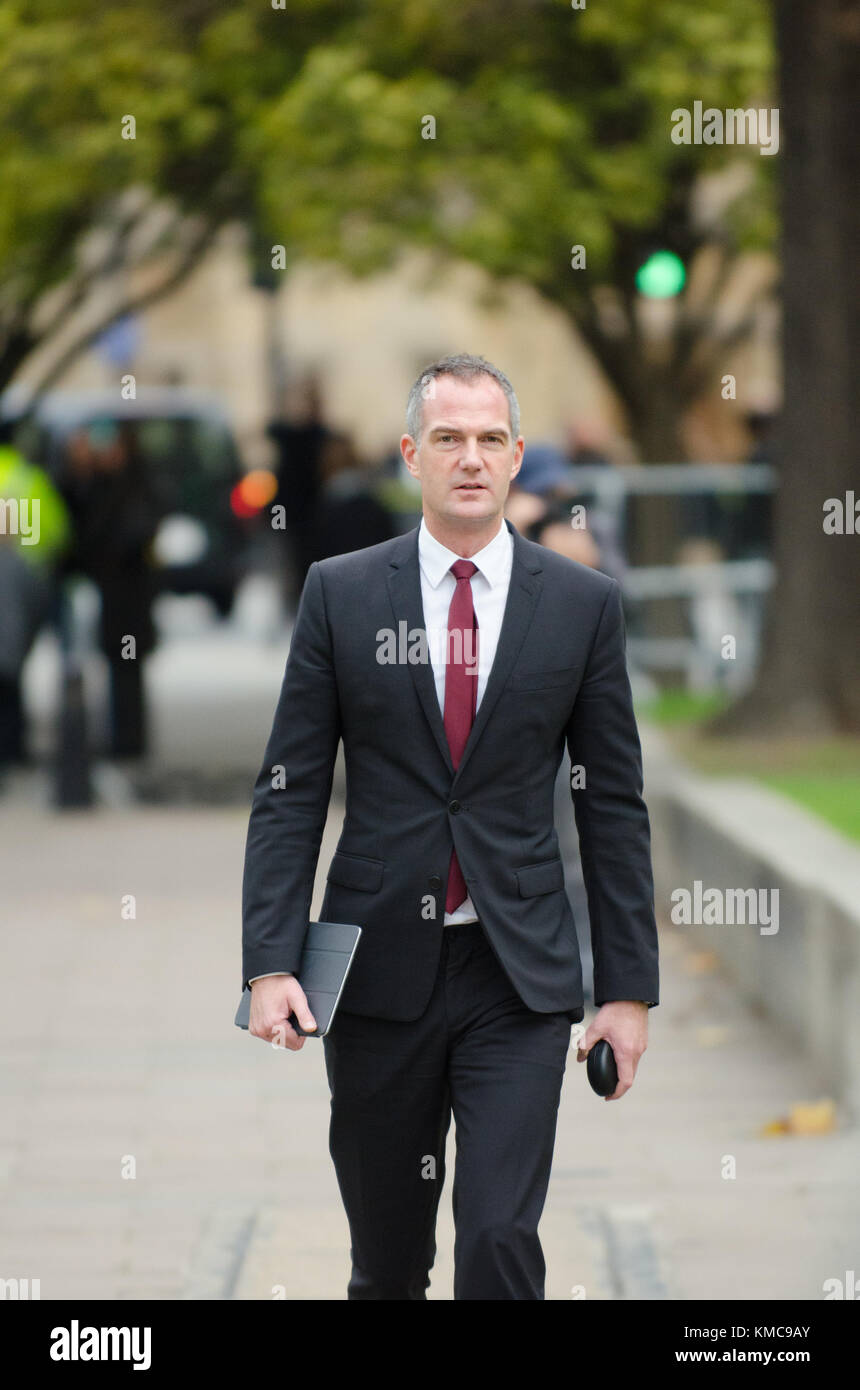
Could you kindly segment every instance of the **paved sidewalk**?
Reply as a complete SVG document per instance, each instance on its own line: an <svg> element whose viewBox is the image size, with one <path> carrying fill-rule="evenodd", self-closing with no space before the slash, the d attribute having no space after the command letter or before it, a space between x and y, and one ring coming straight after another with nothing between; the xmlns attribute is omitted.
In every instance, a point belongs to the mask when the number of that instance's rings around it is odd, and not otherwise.
<svg viewBox="0 0 860 1390"><path fill-rule="evenodd" d="M39 803L38 784L27 780L0 803L3 921L1 944L0 1278L40 1278L42 1298L345 1298L348 1233L327 1148L328 1097L321 1047L310 1041L298 1056L268 1048L231 1025L240 983L239 906L246 811L114 810L60 817ZM542 1228L548 1267L547 1298L727 1298L821 1299L823 1281L860 1267L860 1132L846 1129L818 1137L758 1137L761 1125L822 1094L818 1079L773 1031L738 1001L728 981L673 928L662 934L662 996L635 1088L619 1103L594 1098L572 1050L562 1098L554 1173ZM443 1196L431 1299L451 1299L453 1237L449 1181ZM325 867L339 830L340 813L329 822L321 861ZM123 918L123 897L136 899L136 917ZM737 1178L721 1177L730 1154L736 1160Z"/></svg>

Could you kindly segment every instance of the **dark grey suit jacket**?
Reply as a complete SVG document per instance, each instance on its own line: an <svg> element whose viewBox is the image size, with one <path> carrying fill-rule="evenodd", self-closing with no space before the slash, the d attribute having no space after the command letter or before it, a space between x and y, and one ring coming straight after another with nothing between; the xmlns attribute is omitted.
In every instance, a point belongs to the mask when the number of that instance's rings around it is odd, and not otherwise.
<svg viewBox="0 0 860 1390"><path fill-rule="evenodd" d="M433 988L441 949L446 881L453 843L481 923L501 964L526 1006L538 1012L568 1011L573 1022L583 1018L582 977L576 934L553 822L553 788L566 738L572 763L584 767L585 787L572 793L591 919L596 1004L620 998L658 1002L658 958L647 811L642 796L641 755L624 655L624 624L617 582L523 538L506 522L515 539L511 580L496 656L460 765L453 770L430 662L379 663L382 630L406 634L424 629L416 529L389 542L312 564L303 591L274 722L255 788L248 832L243 891L243 984L259 974L298 969L339 741L343 741L347 783L346 815L340 841L329 867L321 919L357 923L365 929L340 1004L347 1011L406 1022L421 1016Z"/></svg>

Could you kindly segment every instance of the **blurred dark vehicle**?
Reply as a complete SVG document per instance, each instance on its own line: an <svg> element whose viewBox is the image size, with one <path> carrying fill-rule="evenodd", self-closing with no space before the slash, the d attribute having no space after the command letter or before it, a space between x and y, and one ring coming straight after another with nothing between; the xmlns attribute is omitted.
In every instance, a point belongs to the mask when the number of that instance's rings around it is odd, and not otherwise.
<svg viewBox="0 0 860 1390"><path fill-rule="evenodd" d="M18 438L27 455L40 463L62 490L73 440L75 447L90 438L97 449L106 432L118 432L139 462L158 517L158 526L153 542L157 591L209 596L221 616L229 614L239 580L247 567L248 547L258 518L237 501L236 491L243 474L230 422L217 397L188 388L168 387L145 390L134 400L120 400L116 391L57 391L47 393L22 414Z"/></svg>

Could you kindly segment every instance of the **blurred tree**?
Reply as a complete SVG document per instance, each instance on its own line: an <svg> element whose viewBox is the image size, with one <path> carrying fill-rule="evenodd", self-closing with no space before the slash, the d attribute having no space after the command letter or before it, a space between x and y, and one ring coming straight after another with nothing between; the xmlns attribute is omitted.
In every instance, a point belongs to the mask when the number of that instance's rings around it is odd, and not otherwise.
<svg viewBox="0 0 860 1390"><path fill-rule="evenodd" d="M774 235L771 160L750 147L675 144L671 138L675 108L765 105L769 89L772 43L764 0L710 0L704 8L670 0L622 0L574 11L566 0L464 0L454 8L429 0L373 0L308 53L297 76L246 131L248 161L260 170L260 213L290 256L332 257L361 274L389 263L409 243L426 246L434 254L433 279L453 255L473 260L498 277L525 280L571 317L619 393L644 459L655 462L684 456L677 424L691 402L709 387L718 391L728 352L751 330L756 305L737 288L738 250L771 245ZM636 290L636 272L655 250L674 252L688 268L687 289L673 301L647 302ZM742 307L726 321L724 291L732 287Z"/></svg>
<svg viewBox="0 0 860 1390"><path fill-rule="evenodd" d="M256 176L240 146L241 129L297 75L302 53L330 32L343 7L333 3L299 4L289 23L295 46L279 44L278 15L270 9L245 17L241 6L218 0L152 0L145 5L84 0L8 0L0 5L0 316L0 391L41 344L51 344L51 360L42 372L39 390L52 383L110 324L165 295L191 273L223 224L254 217Z"/></svg>
<svg viewBox="0 0 860 1390"><path fill-rule="evenodd" d="M728 351L752 326L752 304L727 323L714 310L735 275L739 248L768 245L775 231L768 193L770 160L753 149L672 143L672 111L699 102L721 108L766 100L771 49L765 0L708 0L705 9L675 0L621 0L576 11L564 0L462 0L455 8L430 0L286 0L284 9L215 0L151 0L147 6L102 5L96 0L21 0L0 7L0 117L5 196L0 214L0 388L45 337L56 336L83 302L93 303L92 317L54 361L51 378L117 314L130 312L168 290L194 267L219 226L238 218L252 223L255 244L284 244L288 267L297 257L327 257L365 274L392 262L408 243L423 245L435 256L434 276L453 255L472 259L498 277L526 280L573 318L627 408L632 431L646 460L681 458L678 421L690 402L719 379ZM654 250L673 251L689 268L684 294L653 309L636 290L636 271ZM125 115L137 118L136 140L120 138ZM703 198L699 175L726 169ZM95 297L94 287L111 283L123 292ZM584 247L585 265L571 267L574 246Z"/></svg>
<svg viewBox="0 0 860 1390"><path fill-rule="evenodd" d="M860 517L855 517L855 497L860 504L857 467L858 415L858 247L860 243L860 149L856 129L857 93L860 88L860 0L821 0L813 7L799 7L790 0L778 0L777 21L780 61L780 101L786 144L781 154L784 400L777 454L780 482L776 500L775 553L777 584L771 595L760 675L751 693L717 722L718 731L762 734L860 732L860 647L856 638L860 593Z"/></svg>
<svg viewBox="0 0 860 1390"><path fill-rule="evenodd" d="M410 244L427 248L437 277L454 255L473 260L496 278L525 280L563 310L583 334L627 409L632 433L647 461L682 457L678 422L693 400L718 384L730 351L750 329L767 277L743 287L739 252L773 246L773 172L782 167L786 398L776 545L779 570L760 685L731 715L732 727L857 727L860 717L854 619L856 535L827 535L819 524L822 503L851 494L857 394L848 365L856 359L857 140L852 121L858 75L858 0L822 0L813 8L777 0L784 151L764 158L755 147L674 144L671 137L675 109L770 106L772 44L767 0L616 0L579 9L555 0L286 0L282 9L235 0L150 0L146 6L90 0L5 0L0 5L0 390L46 339L57 345L44 385L113 321L166 293L194 268L221 225L238 219L249 225L258 281L268 245L284 245L287 269L298 257L330 258L361 274L389 265ZM682 293L665 301L647 301L636 289L637 270L660 250L674 253L688 272ZM121 138L128 116L136 118L136 139Z"/></svg>

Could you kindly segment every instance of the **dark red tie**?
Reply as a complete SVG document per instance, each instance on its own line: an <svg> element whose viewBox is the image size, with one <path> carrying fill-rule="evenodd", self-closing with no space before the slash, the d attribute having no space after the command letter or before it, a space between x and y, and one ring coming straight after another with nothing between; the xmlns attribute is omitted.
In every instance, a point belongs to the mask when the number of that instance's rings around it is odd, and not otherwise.
<svg viewBox="0 0 860 1390"><path fill-rule="evenodd" d="M477 566L466 560L458 560L450 567L457 583L450 605L447 623L448 634L444 705L444 723L454 770L458 767L475 717L477 698L477 650L478 632L470 579L477 571ZM462 904L467 896L466 885L455 852L452 852L447 886L445 912L450 913Z"/></svg>

